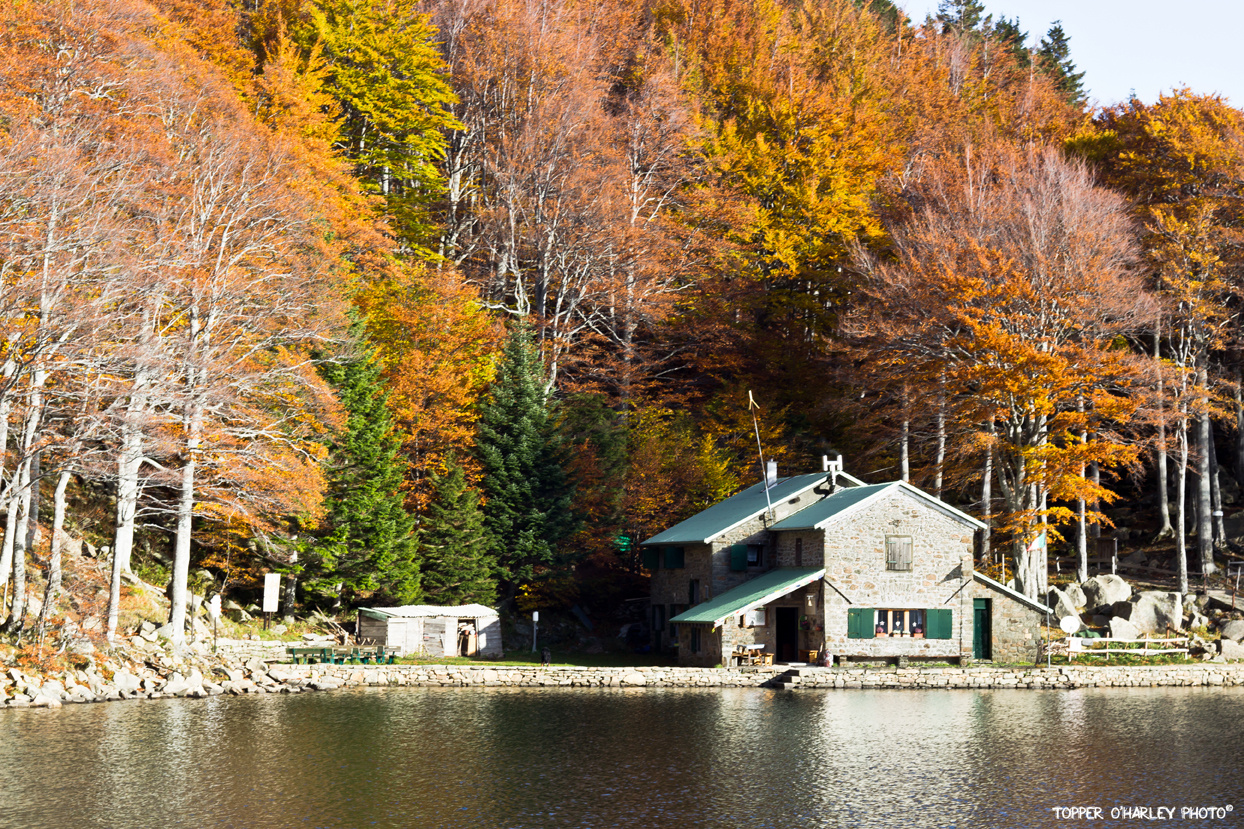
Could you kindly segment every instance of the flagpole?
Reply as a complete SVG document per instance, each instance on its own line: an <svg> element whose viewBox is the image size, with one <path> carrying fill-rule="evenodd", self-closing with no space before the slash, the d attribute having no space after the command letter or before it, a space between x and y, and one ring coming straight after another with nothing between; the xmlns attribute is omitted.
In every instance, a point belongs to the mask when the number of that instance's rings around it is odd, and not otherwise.
<svg viewBox="0 0 1244 829"><path fill-rule="evenodd" d="M774 518L769 490L768 476L760 437L756 412L759 408L755 401L750 389L747 396L749 401L748 408L752 415L757 443L761 474L761 482L765 492L769 518Z"/></svg>

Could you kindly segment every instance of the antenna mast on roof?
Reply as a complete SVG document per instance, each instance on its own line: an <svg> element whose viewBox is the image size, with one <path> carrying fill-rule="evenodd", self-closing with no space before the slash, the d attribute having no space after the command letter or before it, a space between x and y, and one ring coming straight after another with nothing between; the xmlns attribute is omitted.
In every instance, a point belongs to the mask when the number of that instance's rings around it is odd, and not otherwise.
<svg viewBox="0 0 1244 829"><path fill-rule="evenodd" d="M750 389L748 395L748 408L752 415L757 443L761 474L761 481L764 488L769 517L773 518L772 504L769 491L770 483L768 471L763 452L759 431L757 414L759 407L755 401Z"/></svg>

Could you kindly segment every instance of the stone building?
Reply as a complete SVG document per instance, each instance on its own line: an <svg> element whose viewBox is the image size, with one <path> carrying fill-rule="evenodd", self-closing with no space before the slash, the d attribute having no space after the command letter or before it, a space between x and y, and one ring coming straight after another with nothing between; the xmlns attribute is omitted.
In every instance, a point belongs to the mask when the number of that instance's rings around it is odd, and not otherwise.
<svg viewBox="0 0 1244 829"><path fill-rule="evenodd" d="M975 535L984 524L906 482L867 485L827 461L825 472L779 479L771 467L768 481L752 486L644 542L644 563L651 573L651 624L656 648L677 651L681 665L732 665L746 649L753 657L785 662L821 661L826 653L839 662L904 658L914 661L1034 661L1047 608L974 570Z"/></svg>

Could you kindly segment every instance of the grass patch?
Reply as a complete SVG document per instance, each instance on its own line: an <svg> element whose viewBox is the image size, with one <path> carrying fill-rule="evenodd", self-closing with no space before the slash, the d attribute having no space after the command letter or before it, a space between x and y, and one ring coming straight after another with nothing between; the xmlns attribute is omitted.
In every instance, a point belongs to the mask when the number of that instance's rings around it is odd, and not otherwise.
<svg viewBox="0 0 1244 829"><path fill-rule="evenodd" d="M655 654L611 653L587 654L553 651L551 665L555 667L672 667L677 665L675 657ZM539 654L514 654L501 659L478 659L462 657L432 658L406 657L398 660L398 664L424 665L529 667L540 666L542 662Z"/></svg>

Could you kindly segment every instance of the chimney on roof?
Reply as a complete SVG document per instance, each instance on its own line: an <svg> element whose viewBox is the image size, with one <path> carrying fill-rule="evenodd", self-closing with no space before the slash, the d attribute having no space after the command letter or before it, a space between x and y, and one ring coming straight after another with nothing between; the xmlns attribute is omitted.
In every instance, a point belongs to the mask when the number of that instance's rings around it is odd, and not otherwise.
<svg viewBox="0 0 1244 829"><path fill-rule="evenodd" d="M775 460L770 459L767 463L766 470L766 488L771 487L777 483L777 464Z"/></svg>

